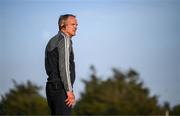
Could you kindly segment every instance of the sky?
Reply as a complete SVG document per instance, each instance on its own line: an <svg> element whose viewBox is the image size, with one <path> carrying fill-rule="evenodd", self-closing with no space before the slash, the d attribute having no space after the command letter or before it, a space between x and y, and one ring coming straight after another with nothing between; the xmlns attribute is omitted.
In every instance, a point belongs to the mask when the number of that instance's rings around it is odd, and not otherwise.
<svg viewBox="0 0 180 116"><path fill-rule="evenodd" d="M19 83L24 83L28 80L44 88L41 92L45 97L45 86L47 77L44 66L44 57L45 47L50 38L59 32L57 23L60 15L69 13L77 16L78 24L78 30L76 35L73 39L73 45L75 54L76 70L76 81L74 85L74 90L77 98L81 97L79 93L83 91L84 85L81 80L84 79L89 79L90 73L89 65L94 65L97 71L97 73L102 79L106 79L112 75L112 68L116 68L123 71L126 71L132 68L140 74L140 79L144 82L145 86L149 88L152 95L158 95L160 103L169 102L171 106L180 104L180 91L179 87L180 77L180 24L180 0L0 0L0 95L4 95L9 89L13 87L12 79L15 79Z"/></svg>

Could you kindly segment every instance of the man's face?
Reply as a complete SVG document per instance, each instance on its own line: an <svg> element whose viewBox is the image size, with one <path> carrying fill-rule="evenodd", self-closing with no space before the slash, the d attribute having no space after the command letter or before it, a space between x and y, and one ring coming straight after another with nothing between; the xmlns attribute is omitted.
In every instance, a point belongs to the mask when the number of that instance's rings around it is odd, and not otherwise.
<svg viewBox="0 0 180 116"><path fill-rule="evenodd" d="M66 34L70 37L75 36L77 28L78 23L77 22L76 18L71 16L67 19L66 23L65 30L64 30Z"/></svg>

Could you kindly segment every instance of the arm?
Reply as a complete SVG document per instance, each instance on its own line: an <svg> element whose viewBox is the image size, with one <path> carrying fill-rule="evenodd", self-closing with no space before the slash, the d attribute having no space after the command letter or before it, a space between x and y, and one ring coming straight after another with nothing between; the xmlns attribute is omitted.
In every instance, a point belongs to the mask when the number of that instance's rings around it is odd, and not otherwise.
<svg viewBox="0 0 180 116"><path fill-rule="evenodd" d="M69 48L69 40L65 38L63 38L59 46L58 45L59 59L59 66L60 76L62 81L64 85L65 90L68 91L72 91L72 88L70 76L70 72L69 65L70 65L69 62L69 55L70 55L69 51L70 53Z"/></svg>
<svg viewBox="0 0 180 116"><path fill-rule="evenodd" d="M63 38L63 39L58 47L59 57L59 64L60 76L64 86L67 96L66 103L69 107L74 103L75 99L72 88L70 74L69 61L70 53L69 49L70 51L69 46L70 48L70 42L67 38Z"/></svg>

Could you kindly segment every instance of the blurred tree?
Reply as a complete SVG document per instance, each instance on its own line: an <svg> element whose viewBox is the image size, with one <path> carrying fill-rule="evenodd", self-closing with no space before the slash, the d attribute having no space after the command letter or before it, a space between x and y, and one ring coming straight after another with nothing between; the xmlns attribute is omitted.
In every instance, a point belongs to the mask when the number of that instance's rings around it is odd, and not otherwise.
<svg viewBox="0 0 180 116"><path fill-rule="evenodd" d="M46 99L39 94L39 89L40 91L41 87L39 87L33 84L29 81L28 80L27 84L17 84L13 79L14 87L13 89L9 89L11 90L3 96L0 102L0 114L8 115L12 115L29 114L34 114L32 115L39 114L37 115L43 114L45 115L50 113L48 107L46 100Z"/></svg>
<svg viewBox="0 0 180 116"><path fill-rule="evenodd" d="M180 115L180 104L177 105L173 107L171 113L170 111L170 115Z"/></svg>
<svg viewBox="0 0 180 116"><path fill-rule="evenodd" d="M85 85L85 91L81 93L81 96L74 107L73 112L75 114L84 114L89 115L96 114L106 114L110 115L114 114L125 115L132 115L136 114L143 115L164 114L165 114L165 108L161 106L158 105L158 103L157 96L150 96L150 92L148 88L144 87L144 85L142 81L140 81L138 73L132 69L124 73L116 69L113 69L113 76L104 81L99 78L96 74L96 71L94 67L91 67L92 73L89 81L85 80L83 80L83 81Z"/></svg>

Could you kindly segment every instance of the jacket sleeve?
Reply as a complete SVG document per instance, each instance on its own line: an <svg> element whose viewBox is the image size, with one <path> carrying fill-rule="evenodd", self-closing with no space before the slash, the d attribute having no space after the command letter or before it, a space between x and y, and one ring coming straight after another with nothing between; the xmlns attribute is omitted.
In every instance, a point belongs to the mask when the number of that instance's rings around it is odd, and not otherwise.
<svg viewBox="0 0 180 116"><path fill-rule="evenodd" d="M59 44L58 48L59 56L59 66L60 76L63 83L64 87L66 91L72 91L72 88L70 74L70 70L69 65L70 67L69 59L70 55L70 51L69 46L70 48L70 40L66 38L62 38L62 40Z"/></svg>

